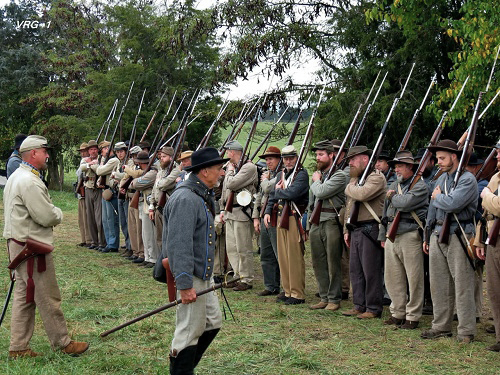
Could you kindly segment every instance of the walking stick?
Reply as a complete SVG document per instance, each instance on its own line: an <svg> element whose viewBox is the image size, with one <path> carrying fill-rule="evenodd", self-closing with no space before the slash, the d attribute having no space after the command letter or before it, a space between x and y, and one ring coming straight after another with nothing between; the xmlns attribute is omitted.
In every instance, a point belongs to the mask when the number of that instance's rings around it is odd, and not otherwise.
<svg viewBox="0 0 500 375"><path fill-rule="evenodd" d="M112 333L113 333L148 317L175 306L182 303L182 299L177 299L177 300L141 315L114 328L111 329L100 334L100 337L105 337ZM211 286L211 287L196 293L197 298L198 297L221 288L226 287L237 282L241 278L235 278L228 282L225 282Z"/></svg>

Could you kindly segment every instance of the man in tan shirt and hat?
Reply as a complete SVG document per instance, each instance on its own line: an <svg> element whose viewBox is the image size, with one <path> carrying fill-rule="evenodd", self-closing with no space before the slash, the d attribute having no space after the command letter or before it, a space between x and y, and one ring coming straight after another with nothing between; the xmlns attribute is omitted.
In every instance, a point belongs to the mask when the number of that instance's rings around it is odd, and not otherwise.
<svg viewBox="0 0 500 375"><path fill-rule="evenodd" d="M48 191L40 176L40 172L47 169L48 149L47 141L44 137L33 135L26 138L20 146L22 161L21 165L10 177L5 187L4 196L4 219L5 223L3 235L8 241L9 262L12 262L24 249L28 239L38 241L50 247L53 243L53 227L62 222L62 210L52 204ZM50 252L42 256L38 255L21 263L15 268L15 284L11 323L11 336L9 352L9 358L32 357L40 355L30 349L29 343L33 334L35 323L35 310L37 306L52 348L59 349L68 354L80 354L88 350L88 343L72 341L69 335L63 313L60 307L61 297L56 278L52 254Z"/></svg>

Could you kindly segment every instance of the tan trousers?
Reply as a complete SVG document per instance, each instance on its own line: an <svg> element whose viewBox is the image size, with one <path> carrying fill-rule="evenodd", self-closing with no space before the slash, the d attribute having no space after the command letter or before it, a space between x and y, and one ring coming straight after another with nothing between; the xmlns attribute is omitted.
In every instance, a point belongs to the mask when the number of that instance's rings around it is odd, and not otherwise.
<svg viewBox="0 0 500 375"><path fill-rule="evenodd" d="M277 227L278 264L279 262L281 281L286 297L293 297L299 299L305 299L305 269L304 252L305 250L303 242L299 242L300 235L298 230L297 223L294 217L290 217L288 230ZM282 221L279 215L278 222Z"/></svg>
<svg viewBox="0 0 500 375"><path fill-rule="evenodd" d="M80 231L81 238L81 242L84 243L91 245L92 241L87 225L86 211L85 200L84 198L78 200L78 223Z"/></svg>
<svg viewBox="0 0 500 375"><path fill-rule="evenodd" d="M68 332L65 319L62 311L60 307L61 303L61 297L56 278L52 253L45 255L46 263L46 271L38 274L37 269L38 259L35 258L34 266L33 279L35 286L34 303L26 304L26 294L28 275L26 262L22 263L15 271L15 275L16 279L12 306L10 351L18 351L28 349L30 340L33 334L35 325L35 309L37 307L51 345L53 349L62 348L66 347L71 341ZM10 240L8 244L9 254L9 259L13 260L24 247Z"/></svg>
<svg viewBox="0 0 500 375"><path fill-rule="evenodd" d="M128 228L130 241L132 250L134 255L140 258L144 258L144 247L142 237L142 223L140 217L139 210L131 207L129 203L128 214Z"/></svg>
<svg viewBox="0 0 500 375"><path fill-rule="evenodd" d="M390 311L392 316L398 319L404 319L412 321L419 321L422 315L423 302L424 296L424 274L423 259L422 242L419 232L417 230L406 233L397 235L393 244L389 239L385 243L385 285L391 299ZM407 290L409 290L409 300L407 296Z"/></svg>
<svg viewBox="0 0 500 375"><path fill-rule="evenodd" d="M252 221L238 221L230 219L226 221L226 249L227 255L236 276L241 277L240 281L251 285L253 281L254 277L253 250L253 235L254 229Z"/></svg>

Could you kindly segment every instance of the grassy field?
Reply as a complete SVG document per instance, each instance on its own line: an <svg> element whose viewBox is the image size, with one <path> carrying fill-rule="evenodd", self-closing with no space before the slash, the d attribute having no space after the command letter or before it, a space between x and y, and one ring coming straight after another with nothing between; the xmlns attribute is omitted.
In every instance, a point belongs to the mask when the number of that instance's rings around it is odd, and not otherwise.
<svg viewBox="0 0 500 375"><path fill-rule="evenodd" d="M226 294L236 319L224 321L222 330L197 368L197 374L360 374L364 373L387 374L499 374L498 354L486 351L485 347L495 342L494 336L485 333L484 329L489 323L487 309L478 328L477 341L469 345L460 344L452 337L429 342L419 338L421 330L409 331L397 330L383 325L380 319L365 321L341 316L341 312L311 311L307 304L317 303L316 286L310 260L310 251L306 251L306 305L290 306L275 303L274 298L255 296L263 288L261 271L257 254L254 259L257 273L254 289L246 292L235 292L228 290ZM171 309L101 339L100 333L168 302L166 287L152 279L150 270L139 268L115 254L102 254L75 246L80 241L77 225L77 202L70 193L52 192L53 202L64 210L64 222L55 229L56 247L54 255L58 280L63 300L62 307L66 317L70 334L75 339L91 342L89 351L78 358L73 358L51 350L38 314L35 331L31 344L33 349L45 355L33 359L7 360L9 343L10 309L0 331L0 374L168 374L168 353L175 322L175 310ZM9 285L6 254L1 258L0 297L3 301ZM430 327L430 317L425 317L421 323L423 328ZM342 309L352 308L352 302L342 303ZM389 314L386 307L382 318L387 318Z"/></svg>

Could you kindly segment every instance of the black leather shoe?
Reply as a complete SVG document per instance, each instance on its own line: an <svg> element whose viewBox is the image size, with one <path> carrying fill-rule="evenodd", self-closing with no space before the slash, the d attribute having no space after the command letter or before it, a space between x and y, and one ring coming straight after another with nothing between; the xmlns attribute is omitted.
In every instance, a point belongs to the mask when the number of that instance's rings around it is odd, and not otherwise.
<svg viewBox="0 0 500 375"><path fill-rule="evenodd" d="M87 248L92 249L97 249L98 247L98 246L91 244L93 245L91 245Z"/></svg>
<svg viewBox="0 0 500 375"><path fill-rule="evenodd" d="M118 249L116 248L109 248L109 252L118 252Z"/></svg>
<svg viewBox="0 0 500 375"><path fill-rule="evenodd" d="M303 304L305 303L305 299L298 299L293 297L289 297L285 302L285 305L294 305Z"/></svg>
<svg viewBox="0 0 500 375"><path fill-rule="evenodd" d="M134 260L138 259L138 257L134 255L130 255L132 256L126 257L127 260L135 261Z"/></svg>
<svg viewBox="0 0 500 375"><path fill-rule="evenodd" d="M138 264L138 267L143 267L147 265L149 263L147 261L143 261L143 262Z"/></svg>
<svg viewBox="0 0 500 375"><path fill-rule="evenodd" d="M123 254L121 254L122 257L127 258L133 255L133 252L130 250L125 251Z"/></svg>
<svg viewBox="0 0 500 375"><path fill-rule="evenodd" d="M284 292L281 292L276 298L276 302L285 302L288 298L288 296L287 298Z"/></svg>
<svg viewBox="0 0 500 375"><path fill-rule="evenodd" d="M342 292L342 294L341 299L344 300L348 300L349 298L349 293L347 292Z"/></svg>
<svg viewBox="0 0 500 375"><path fill-rule="evenodd" d="M138 264L139 264L143 262L144 262L145 259L143 258L137 258L131 262Z"/></svg>
<svg viewBox="0 0 500 375"><path fill-rule="evenodd" d="M105 247L106 248L102 248L102 250L99 250L103 253L109 253L111 250L109 248Z"/></svg>
<svg viewBox="0 0 500 375"><path fill-rule="evenodd" d="M259 296L263 296L278 295L279 293L279 291L271 291L266 289L256 294Z"/></svg>
<svg viewBox="0 0 500 375"><path fill-rule="evenodd" d="M103 252L103 251L105 248L106 247L99 246L97 249L96 247L96 251Z"/></svg>
<svg viewBox="0 0 500 375"><path fill-rule="evenodd" d="M148 264L144 265L144 268L153 268L155 265L155 263L149 262L146 263Z"/></svg>

